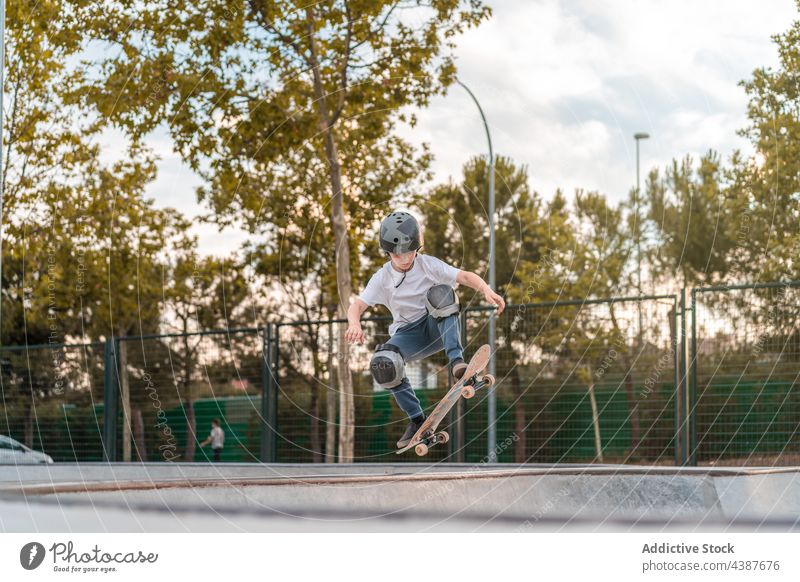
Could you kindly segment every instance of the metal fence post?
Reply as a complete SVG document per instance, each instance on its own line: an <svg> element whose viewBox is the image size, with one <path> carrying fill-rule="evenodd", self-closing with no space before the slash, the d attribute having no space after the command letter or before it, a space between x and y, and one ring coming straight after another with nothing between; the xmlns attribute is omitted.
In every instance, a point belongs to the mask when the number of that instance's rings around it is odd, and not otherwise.
<svg viewBox="0 0 800 582"><path fill-rule="evenodd" d="M269 382L269 352L271 344L270 331L271 333L271 324L268 324L263 330L262 347L261 370L261 395L260 418L260 458L262 462L269 462L268 453L269 448L268 425L266 421L268 414Z"/></svg>
<svg viewBox="0 0 800 582"><path fill-rule="evenodd" d="M688 350L689 348L689 332L687 316L689 309L685 287L681 291L681 320L682 324L680 342L681 374L681 391L682 405L684 417L681 429L683 453L682 464L687 465L691 464L691 448L692 444L691 431L691 405Z"/></svg>
<svg viewBox="0 0 800 582"><path fill-rule="evenodd" d="M682 396L683 379L682 360L680 356L680 342L679 338L683 331L683 324L682 307L679 303L677 295L673 301L673 325L673 333L670 339L673 352L675 412L674 417L674 458L676 466L681 466L685 464L685 451L683 439L683 428L685 421L685 411L683 405L684 400Z"/></svg>
<svg viewBox="0 0 800 582"><path fill-rule="evenodd" d="M683 466L696 464L693 450L696 439L694 433L694 401L690 369L689 343L688 312L692 312L692 342L694 350L694 295L691 308L687 305L687 291L683 287L680 292L679 319L679 339L676 343L677 354L676 371L677 384L676 389L676 411L675 456L676 464Z"/></svg>
<svg viewBox="0 0 800 582"><path fill-rule="evenodd" d="M278 437L279 433L278 414L278 400L280 388L279 366L280 362L280 324L277 323L273 325L273 334L272 367L272 388L270 416L269 418L272 429L272 456L276 463L278 459Z"/></svg>
<svg viewBox="0 0 800 582"><path fill-rule="evenodd" d="M105 462L117 462L117 448L118 404L119 398L117 382L118 378L117 369L117 341L111 336L105 341L104 362L104 381L103 385L104 401L103 417L104 421L103 430L103 453Z"/></svg>
<svg viewBox="0 0 800 582"><path fill-rule="evenodd" d="M688 418L689 426L687 447L688 445L688 464L692 466L697 466L697 449L698 443L696 421L697 393L697 331L696 324L697 320L696 313L696 290L694 287L691 292L691 352L689 355L689 368L691 372L688 376ZM686 365L684 369L686 372Z"/></svg>
<svg viewBox="0 0 800 582"><path fill-rule="evenodd" d="M266 463L276 462L277 452L277 364L275 356L276 349L277 326L269 322L264 330L262 369L261 432L261 460Z"/></svg>

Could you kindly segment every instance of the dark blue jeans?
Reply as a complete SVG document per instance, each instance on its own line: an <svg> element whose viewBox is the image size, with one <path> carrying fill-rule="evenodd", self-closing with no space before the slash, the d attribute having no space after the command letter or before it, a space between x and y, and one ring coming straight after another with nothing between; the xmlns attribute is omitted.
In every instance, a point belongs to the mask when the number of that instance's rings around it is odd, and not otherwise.
<svg viewBox="0 0 800 582"><path fill-rule="evenodd" d="M449 362L459 358L463 359L463 350L460 338L460 324L458 314L453 314L438 321L430 315L426 315L418 320L398 329L388 342L400 349L405 362L409 362L425 358L444 349ZM400 408L411 418L418 416L422 413L421 405L407 377L403 377L401 384L391 390L392 393Z"/></svg>

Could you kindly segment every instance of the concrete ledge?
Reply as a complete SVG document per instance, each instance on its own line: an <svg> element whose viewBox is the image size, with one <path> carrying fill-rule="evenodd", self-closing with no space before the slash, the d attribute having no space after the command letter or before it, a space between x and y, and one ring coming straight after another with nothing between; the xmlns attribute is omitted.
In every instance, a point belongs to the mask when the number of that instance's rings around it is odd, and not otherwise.
<svg viewBox="0 0 800 582"><path fill-rule="evenodd" d="M202 528L211 523L240 523L245 531L262 531L251 523L254 515L273 524L278 532L288 522L312 532L319 522L348 524L344 530L373 531L372 526L404 515L423 529L446 523L459 530L488 528L501 531L581 526L600 528L645 526L673 527L678 524L708 527L732 526L796 531L800 513L800 468L693 468L598 465L455 465L448 464L346 465L117 465L100 464L15 467L16 480L7 472L0 483L2 527L9 528L8 516L18 514L22 499L32 515L46 515L60 507L70 515L85 512L89 523L111 519L119 527L140 515L157 515L158 528L184 526L187 521Z"/></svg>

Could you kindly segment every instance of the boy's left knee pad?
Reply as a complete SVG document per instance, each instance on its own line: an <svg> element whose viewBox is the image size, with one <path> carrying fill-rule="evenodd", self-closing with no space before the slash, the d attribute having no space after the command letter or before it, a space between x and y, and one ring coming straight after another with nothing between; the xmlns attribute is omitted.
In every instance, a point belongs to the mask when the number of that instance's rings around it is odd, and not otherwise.
<svg viewBox="0 0 800 582"><path fill-rule="evenodd" d="M391 344L378 344L370 362L370 370L375 381L382 387L386 389L391 389L400 385L405 374L404 369L404 359L399 349L395 346Z"/></svg>
<svg viewBox="0 0 800 582"><path fill-rule="evenodd" d="M442 284L431 287L426 294L426 304L428 313L438 320L439 320L454 314L458 314L460 310L460 305L454 289L447 285Z"/></svg>

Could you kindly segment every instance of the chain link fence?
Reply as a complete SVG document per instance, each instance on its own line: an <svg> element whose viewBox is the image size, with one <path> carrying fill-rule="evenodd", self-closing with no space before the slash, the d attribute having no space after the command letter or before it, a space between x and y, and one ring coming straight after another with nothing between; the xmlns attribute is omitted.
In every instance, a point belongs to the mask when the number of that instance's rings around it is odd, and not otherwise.
<svg viewBox="0 0 800 582"><path fill-rule="evenodd" d="M278 441L276 457L278 462L334 461L337 453L340 393L336 376L339 362L345 357L352 375L356 423L355 430L355 458L362 462L390 462L409 460L397 456L395 444L405 430L408 420L394 403L391 393L374 383L368 366L375 346L388 340L389 317L362 319L366 344L349 345L346 356L338 341L340 332L348 323L340 320L277 325L278 359ZM406 372L424 408L429 412L449 388L447 372L441 354L423 361L407 363ZM447 449L433 448L430 459L441 460L447 455Z"/></svg>
<svg viewBox="0 0 800 582"><path fill-rule="evenodd" d="M118 382L121 394L129 393L130 412L121 417L117 448L123 459L146 461L176 460L203 461L212 457L211 446L197 446L210 434L212 420L217 419L226 435L221 460L254 462L259 460L258 442L261 429L261 398L263 391L263 331L255 328L211 332L125 338L118 340L116 369L120 370ZM123 444L125 428L124 417L130 418L131 452L126 451Z"/></svg>
<svg viewBox="0 0 800 582"><path fill-rule="evenodd" d="M674 457L672 440L675 432L674 399L676 390L675 329L675 299L672 295L637 299L597 300L510 306L497 320L497 456L499 460L513 462L672 462ZM466 461L477 461L493 454L487 450L486 409L487 393L466 403ZM471 350L487 342L489 310L474 310L465 313L466 335Z"/></svg>
<svg viewBox="0 0 800 582"><path fill-rule="evenodd" d="M496 449L488 452L487 391L479 391L472 400L460 400L443 426L452 434L449 444L431 448L425 461L581 463L724 464L797 464L800 355L797 325L800 283L691 290L691 305L672 295L511 305L496 320ZM336 462L340 405L338 365L346 356L338 341L344 320L273 323L262 329L217 330L209 332L121 338L85 345L2 347L2 412L0 432L51 455L57 461L204 461L212 458L210 445L202 446L215 418L226 433L222 461ZM400 462L421 460L412 453L395 455L395 444L408 423L389 392L373 383L368 364L375 346L388 340L388 317L363 319L366 343L349 347L346 363L352 374L355 410L355 459L359 462ZM407 374L426 412L430 412L452 384L443 352L407 366ZM487 341L490 310L470 306L459 315L466 357Z"/></svg>
<svg viewBox="0 0 800 582"><path fill-rule="evenodd" d="M749 465L797 465L800 461L800 302L800 282L745 286L696 288L692 294L694 329L692 347L692 384L695 388L693 430L697 440L694 449L696 461L703 464Z"/></svg>
<svg viewBox="0 0 800 582"><path fill-rule="evenodd" d="M99 461L103 459L103 410L105 390L104 378L105 362L103 342L78 345L55 344L3 347L0 351L0 383L0 434L9 436L37 451L44 451L57 461ZM15 457L25 463L25 454Z"/></svg>

